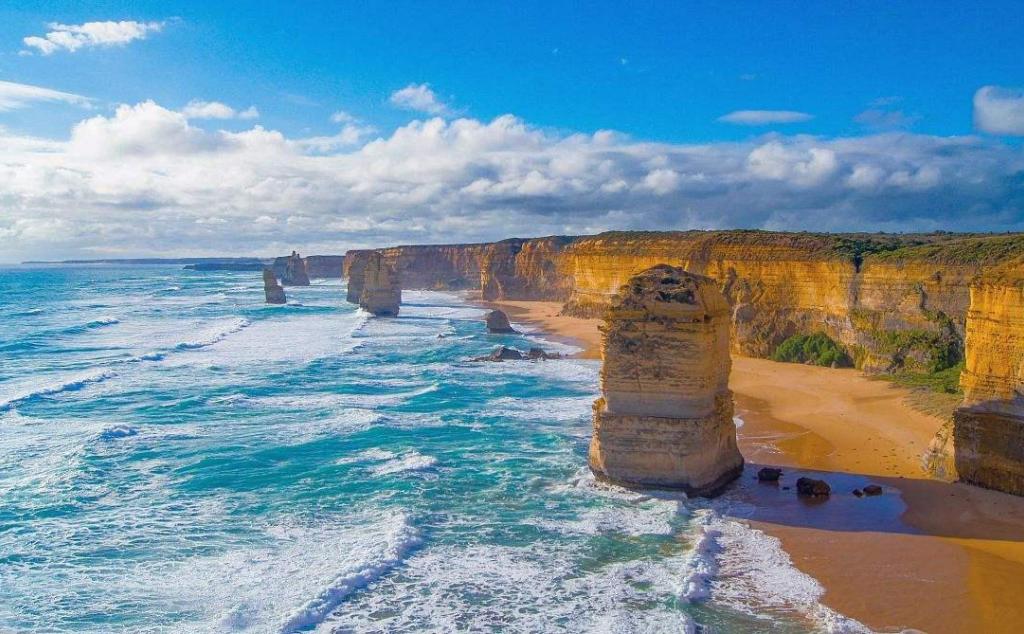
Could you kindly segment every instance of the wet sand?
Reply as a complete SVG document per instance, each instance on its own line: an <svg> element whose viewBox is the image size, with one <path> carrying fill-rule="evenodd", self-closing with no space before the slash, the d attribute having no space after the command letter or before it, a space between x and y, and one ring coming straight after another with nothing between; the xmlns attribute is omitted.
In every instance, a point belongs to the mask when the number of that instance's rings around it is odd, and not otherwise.
<svg viewBox="0 0 1024 634"><path fill-rule="evenodd" d="M741 449L749 464L732 495L752 502L752 524L779 538L797 566L823 583L826 605L877 630L894 631L912 628L936 634L971 632L1024 632L1024 498L928 478L921 466L921 455L943 420L911 409L904 401L908 391L890 383L869 380L854 370L838 370L734 357L731 381L738 416L745 422L738 432ZM599 320L558 316L558 302L500 302L513 322L529 323L584 346L583 357L599 358ZM832 484L833 496L818 504L797 498L791 487L802 474L824 478ZM785 474L779 486L758 483L754 475L761 465L783 466ZM883 496L858 498L851 492L869 483L883 485Z"/></svg>

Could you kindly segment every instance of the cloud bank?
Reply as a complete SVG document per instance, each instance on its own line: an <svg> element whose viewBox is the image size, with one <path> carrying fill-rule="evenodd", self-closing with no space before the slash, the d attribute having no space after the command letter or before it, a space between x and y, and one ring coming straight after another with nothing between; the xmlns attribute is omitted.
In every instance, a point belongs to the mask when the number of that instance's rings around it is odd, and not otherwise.
<svg viewBox="0 0 1024 634"><path fill-rule="evenodd" d="M144 39L151 33L158 32L164 27L164 22L142 22L130 21L96 21L75 25L52 23L47 25L50 31L41 36L30 36L23 38L23 43L28 47L36 49L41 55L48 55L61 50L72 52L87 48L125 45L133 41Z"/></svg>
<svg viewBox="0 0 1024 634"><path fill-rule="evenodd" d="M1024 152L991 139L892 133L850 138L769 135L743 142L692 145L642 142L608 130L590 134L558 134L533 127L509 114L486 122L469 118L416 120L381 138L339 131L338 139L298 139L258 126L242 132L208 131L193 125L187 115L148 101L82 120L62 142L0 133L0 246L7 259L190 254L275 254L292 249L339 253L349 248L390 244L490 240L513 236L593 233L608 229L761 228L791 230L1024 230ZM344 127L359 124L339 116Z"/></svg>
<svg viewBox="0 0 1024 634"><path fill-rule="evenodd" d="M92 100L83 96L32 85L4 81L0 81L0 112L8 111L26 107L34 103L43 102L59 102L88 107Z"/></svg>

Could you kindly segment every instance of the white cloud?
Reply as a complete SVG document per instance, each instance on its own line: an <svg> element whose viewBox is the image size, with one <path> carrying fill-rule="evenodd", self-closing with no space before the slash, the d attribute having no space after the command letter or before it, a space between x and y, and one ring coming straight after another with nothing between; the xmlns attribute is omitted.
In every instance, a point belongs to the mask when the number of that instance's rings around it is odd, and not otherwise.
<svg viewBox="0 0 1024 634"><path fill-rule="evenodd" d="M259 112L255 106L251 106L245 110L237 111L233 108L221 102L213 101L192 100L183 108L182 113L186 118L193 119L255 119L259 117Z"/></svg>
<svg viewBox="0 0 1024 634"><path fill-rule="evenodd" d="M81 106L89 106L91 102L89 98L78 95L37 86L4 81L0 81L0 112L8 111L26 107L33 103L40 102L61 102Z"/></svg>
<svg viewBox="0 0 1024 634"><path fill-rule="evenodd" d="M416 111L434 115L440 115L448 113L448 106L440 100L427 83L422 84L411 84L393 93L389 100L391 104L403 109Z"/></svg>
<svg viewBox="0 0 1024 634"><path fill-rule="evenodd" d="M1024 153L1018 148L975 137L948 138L902 133L837 139L778 135L750 141L693 145L640 142L612 132L561 135L538 129L509 114L490 121L433 118L404 125L387 136L368 139L341 126L337 135L303 140L257 126L241 132L209 131L192 125L185 115L147 101L79 122L63 142L0 133L0 247L5 259L104 255L268 253L287 252L296 245L326 253L384 244L493 240L515 235L590 233L606 229L669 229L743 227L828 230L1024 229Z"/></svg>
<svg viewBox="0 0 1024 634"><path fill-rule="evenodd" d="M355 122L357 119L352 115L347 112L343 111L337 111L330 116L330 121L336 123L342 123L342 124Z"/></svg>
<svg viewBox="0 0 1024 634"><path fill-rule="evenodd" d="M812 119L814 115L796 111L772 110L740 110L729 113L718 118L718 121L733 124L755 126L804 122Z"/></svg>
<svg viewBox="0 0 1024 634"><path fill-rule="evenodd" d="M47 25L50 30L43 36L30 36L23 38L24 45L37 49L42 55L48 55L60 50L72 52L85 48L125 45L133 41L144 39L151 33L158 32L164 27L164 22L112 21L97 21L75 25L52 23Z"/></svg>
<svg viewBox="0 0 1024 634"><path fill-rule="evenodd" d="M973 101L975 126L980 130L993 134L1019 136L1024 134L1024 89L1013 89L994 86L984 86L975 93Z"/></svg>

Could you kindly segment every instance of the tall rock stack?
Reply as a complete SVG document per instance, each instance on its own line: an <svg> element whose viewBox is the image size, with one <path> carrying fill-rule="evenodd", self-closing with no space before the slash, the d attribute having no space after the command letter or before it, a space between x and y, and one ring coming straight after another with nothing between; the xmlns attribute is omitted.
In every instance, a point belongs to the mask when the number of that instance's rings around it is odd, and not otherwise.
<svg viewBox="0 0 1024 634"><path fill-rule="evenodd" d="M266 303L271 304L286 304L286 299L284 289L278 283L273 271L269 268L265 267L263 271L263 277Z"/></svg>
<svg viewBox="0 0 1024 634"><path fill-rule="evenodd" d="M953 421L953 447L956 470L961 480L981 486L1024 496L1024 258L985 273L971 287L971 302L967 317L965 367L961 375L961 383L965 396L962 406L955 411Z"/></svg>
<svg viewBox="0 0 1024 634"><path fill-rule="evenodd" d="M398 274L380 252L375 252L369 258L366 265L363 286L361 291L359 304L361 308L377 316L398 316L401 300L401 287Z"/></svg>
<svg viewBox="0 0 1024 634"><path fill-rule="evenodd" d="M365 280L366 270L367 265L371 257L376 252L363 250L358 251L350 251L346 253L344 263L345 276L347 279L347 291L346 300L350 303L359 305Z"/></svg>
<svg viewBox="0 0 1024 634"><path fill-rule="evenodd" d="M285 286L310 286L310 281L306 269L306 264L300 255L294 250L291 255L284 259L284 270L281 276L281 283Z"/></svg>
<svg viewBox="0 0 1024 634"><path fill-rule="evenodd" d="M594 403L594 430L589 453L589 466L598 477L629 486L679 488L692 495L714 495L742 472L743 461L736 444L732 394L728 387L730 368L730 307L713 280L669 265L657 265L631 278L613 298L603 328L601 387L603 396Z"/></svg>

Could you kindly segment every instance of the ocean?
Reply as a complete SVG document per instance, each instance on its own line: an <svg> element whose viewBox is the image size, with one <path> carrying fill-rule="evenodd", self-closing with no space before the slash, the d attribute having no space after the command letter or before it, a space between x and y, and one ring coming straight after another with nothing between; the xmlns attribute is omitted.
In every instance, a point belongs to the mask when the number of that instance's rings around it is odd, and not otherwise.
<svg viewBox="0 0 1024 634"><path fill-rule="evenodd" d="M536 362L472 363L499 344L571 354L575 349L522 326L524 335L488 335L480 310L456 294L406 290L400 318L374 319L344 301L344 284L336 279L288 289L289 305L265 306L258 273L188 271L165 265L0 268L0 631L7 632L781 632L865 631L821 605L822 585L795 568L777 540L748 526L749 504L730 494L711 502L668 492L637 493L596 482L586 469L591 404L597 394L599 362L571 358Z"/></svg>

